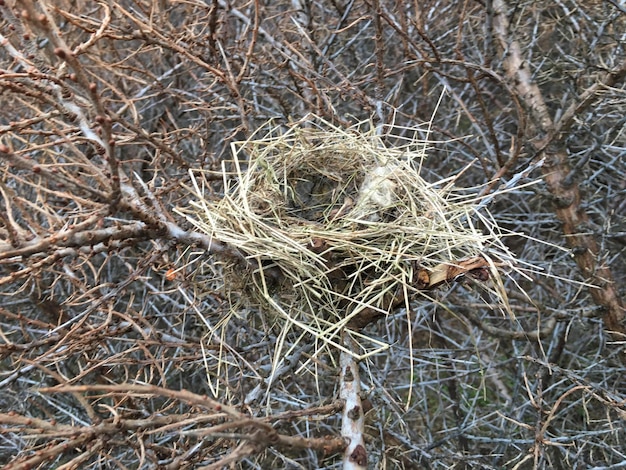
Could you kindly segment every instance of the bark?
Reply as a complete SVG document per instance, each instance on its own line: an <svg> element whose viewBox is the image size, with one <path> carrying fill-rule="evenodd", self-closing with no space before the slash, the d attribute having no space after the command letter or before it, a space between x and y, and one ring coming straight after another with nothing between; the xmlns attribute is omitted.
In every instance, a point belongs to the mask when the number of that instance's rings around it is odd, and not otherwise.
<svg viewBox="0 0 626 470"><path fill-rule="evenodd" d="M606 74L594 85L578 97L568 108L562 117L556 123L551 117L545 100L539 87L533 80L528 63L522 55L522 49L519 42L512 34L507 16L508 6L504 0L493 0L494 19L493 23L495 36L505 57L504 64L505 71L520 98L532 116L537 137L532 141L537 160L545 158L545 162L542 167L543 176L554 203L555 214L561 223L566 242L581 273L592 286L590 294L597 305L601 308L606 329L620 337L626 337L626 312L623 301L619 296L610 267L602 262L602 254L590 224L589 216L582 207L580 189L570 164L564 142L566 131L574 116L592 103L596 93L606 87L612 86L623 79L626 74L626 61L620 67Z"/></svg>

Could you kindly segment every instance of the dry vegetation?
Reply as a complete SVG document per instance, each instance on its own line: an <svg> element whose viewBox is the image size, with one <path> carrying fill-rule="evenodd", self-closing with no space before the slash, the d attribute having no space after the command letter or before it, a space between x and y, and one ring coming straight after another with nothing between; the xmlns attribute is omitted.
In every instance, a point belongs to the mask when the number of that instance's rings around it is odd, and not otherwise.
<svg viewBox="0 0 626 470"><path fill-rule="evenodd" d="M427 468L619 468L626 465L626 325L624 303L626 232L626 8L615 0L503 1L279 1L169 0L141 1L0 0L0 465L12 469L55 468ZM477 205L462 221L501 245L496 253L476 248L420 257L414 243L406 245L407 258L359 271L355 260L364 253L350 245L352 263L322 264L345 295L332 312L316 312L315 305L291 315L287 302L312 263L282 268L277 253L239 239L252 225L232 194L254 160L236 162L230 149L233 142L266 140L269 119L275 136L319 119L342 134L358 123L387 150L407 142L429 142L411 188L443 188L450 181L459 189L448 193ZM279 226L285 215L257 192L253 214L279 215L269 233L287 233L286 243L322 259L329 237L314 237L311 251L293 225ZM311 172L289 151L276 187L284 189L287 173L307 187ZM353 208L344 193L322 212L328 229ZM243 294L272 276L279 291L253 303ZM332 181L363 181L331 166L317 162ZM220 215L221 236L202 225ZM287 207L311 222L306 204ZM320 328L292 328L284 316L309 324ZM284 307L282 316L271 310L268 298ZM374 307L363 320L358 304ZM457 271L440 271L446 257Z"/></svg>

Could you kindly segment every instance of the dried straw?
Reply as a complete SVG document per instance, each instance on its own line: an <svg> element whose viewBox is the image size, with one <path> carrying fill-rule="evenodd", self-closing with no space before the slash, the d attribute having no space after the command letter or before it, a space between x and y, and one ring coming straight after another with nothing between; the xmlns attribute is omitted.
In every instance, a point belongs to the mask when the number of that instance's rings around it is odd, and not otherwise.
<svg viewBox="0 0 626 470"><path fill-rule="evenodd" d="M392 127L382 135L366 122L342 130L315 116L309 116L285 129L270 122L249 139L232 145L232 161L223 164L225 195L218 201L210 201L204 192L203 172L193 171L194 199L190 207L179 210L193 225L213 238L236 248L251 263L223 262L225 286L229 293L244 297L247 305L255 307L311 334L315 339L342 349L337 339L341 331L366 311L384 315L419 293L420 277L446 267L459 266L460 260L478 258L491 268L492 290L506 306L506 296L492 259L513 260L501 241L497 226L484 207L477 211L480 199L454 190L454 177L429 184L419 173L429 143L415 138L416 130ZM384 348L385 344L361 334L362 357ZM450 270L444 269L441 278L447 282ZM477 218L482 229L475 227Z"/></svg>

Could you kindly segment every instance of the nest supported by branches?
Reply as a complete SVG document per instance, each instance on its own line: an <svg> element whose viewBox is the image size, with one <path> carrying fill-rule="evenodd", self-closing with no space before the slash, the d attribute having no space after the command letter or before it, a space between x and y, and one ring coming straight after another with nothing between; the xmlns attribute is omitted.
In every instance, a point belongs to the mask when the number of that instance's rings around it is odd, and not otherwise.
<svg viewBox="0 0 626 470"><path fill-rule="evenodd" d="M454 189L455 176L431 183L420 175L421 164L426 155L429 142L415 138L416 130L392 127L383 134L364 122L344 131L318 118L309 116L286 129L269 124L250 139L232 145L232 161L225 163L225 194L216 202L206 196L205 183L200 172L193 172L195 198L190 207L178 210L198 228L217 240L236 248L246 261L223 260L224 285L229 291L245 298L247 303L313 335L316 341L343 348L337 338L344 327L348 327L361 339L362 357L387 346L358 332L365 326L403 305L408 307L411 298L446 282L465 277L491 282L485 284L499 299L502 305L507 305L497 267L512 266L512 258L500 240L498 228L477 197Z"/></svg>

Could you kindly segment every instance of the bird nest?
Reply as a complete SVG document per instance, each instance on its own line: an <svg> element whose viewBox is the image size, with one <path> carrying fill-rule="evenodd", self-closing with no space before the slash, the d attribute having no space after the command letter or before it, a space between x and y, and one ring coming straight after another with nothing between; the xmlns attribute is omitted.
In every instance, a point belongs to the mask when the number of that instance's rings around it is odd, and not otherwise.
<svg viewBox="0 0 626 470"><path fill-rule="evenodd" d="M345 130L317 118L309 117L285 129L269 124L250 139L232 145L232 161L224 162L224 196L216 201L210 200L203 189L207 186L200 171L192 172L195 189L191 206L179 211L200 230L233 248L241 255L239 261L232 259L221 260L225 288L255 307L311 334L316 340L342 348L337 336L346 327L359 337L374 342L362 347L365 355L387 345L366 336L362 329L367 325L410 303L413 298L444 283L464 277L472 277L486 284L506 305L506 298L496 266L511 258L499 240L497 226L483 209L477 210L477 198L463 195L454 189L454 178L429 183L419 174L429 143L415 138L398 137L416 130L393 128L383 136L365 122ZM480 219L480 231L474 224Z"/></svg>

